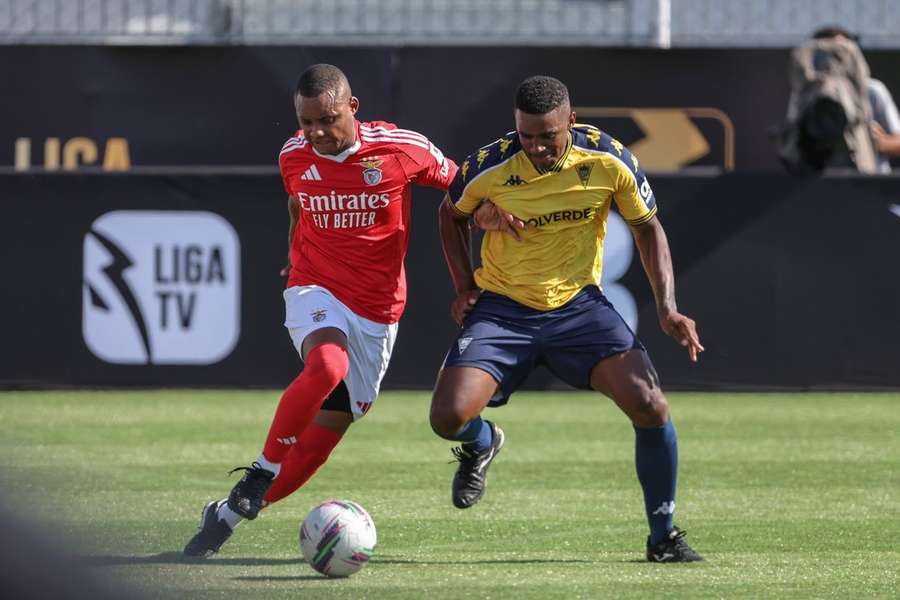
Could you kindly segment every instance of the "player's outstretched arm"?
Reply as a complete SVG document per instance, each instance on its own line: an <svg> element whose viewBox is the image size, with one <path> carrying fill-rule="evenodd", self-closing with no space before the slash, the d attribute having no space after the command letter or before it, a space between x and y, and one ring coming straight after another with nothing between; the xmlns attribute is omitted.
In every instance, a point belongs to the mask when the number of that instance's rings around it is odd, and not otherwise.
<svg viewBox="0 0 900 600"><path fill-rule="evenodd" d="M474 279L471 255L471 235L467 216L461 214L453 207L449 196L445 196L439 210L439 227L442 246L448 268L457 296L451 307L451 313L454 320L461 326L466 316L473 308L480 294Z"/></svg>
<svg viewBox="0 0 900 600"><path fill-rule="evenodd" d="M696 363L699 353L705 350L700 343L694 320L676 311L674 276L669 245L663 228L658 218L654 216L650 221L641 225L632 227L632 232L640 253L642 263L651 285L656 302L658 316L662 330L687 349L691 360Z"/></svg>
<svg viewBox="0 0 900 600"><path fill-rule="evenodd" d="M499 231L509 235L518 241L522 239L519 232L526 229L526 223L522 220L501 208L488 199L483 199L474 213L474 221L477 226L486 231Z"/></svg>

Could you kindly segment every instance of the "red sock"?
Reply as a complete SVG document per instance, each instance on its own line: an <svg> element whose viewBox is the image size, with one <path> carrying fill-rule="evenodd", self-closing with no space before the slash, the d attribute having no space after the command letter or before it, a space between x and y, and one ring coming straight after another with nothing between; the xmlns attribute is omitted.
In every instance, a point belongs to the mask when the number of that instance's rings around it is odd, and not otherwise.
<svg viewBox="0 0 900 600"><path fill-rule="evenodd" d="M312 422L304 431L297 443L293 446L281 465L280 472L263 499L268 503L273 503L291 494L308 481L321 465L325 463L331 452L342 438L342 434L326 428Z"/></svg>
<svg viewBox="0 0 900 600"><path fill-rule="evenodd" d="M337 344L326 343L315 347L307 355L303 371L287 388L284 392L275 413L263 451L264 458L275 463L281 463L303 432L312 421L325 399L346 375L349 365L347 352Z"/></svg>

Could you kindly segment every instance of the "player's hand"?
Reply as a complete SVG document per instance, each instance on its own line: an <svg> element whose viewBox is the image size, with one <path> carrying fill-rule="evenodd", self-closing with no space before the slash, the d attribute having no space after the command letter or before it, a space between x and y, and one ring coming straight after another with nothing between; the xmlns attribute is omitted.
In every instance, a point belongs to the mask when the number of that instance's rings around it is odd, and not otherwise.
<svg viewBox="0 0 900 600"><path fill-rule="evenodd" d="M696 324L694 320L676 311L673 311L665 314L660 314L660 324L663 331L674 339L682 346L687 347L691 362L697 362L699 353L706 349L701 345L696 329Z"/></svg>
<svg viewBox="0 0 900 600"><path fill-rule="evenodd" d="M280 274L281 277L288 277L290 273L291 268L291 264L289 262L285 267L281 269Z"/></svg>
<svg viewBox="0 0 900 600"><path fill-rule="evenodd" d="M888 135L880 125L873 120L870 124L870 129L872 138L877 151L881 152L885 149L885 145L888 143Z"/></svg>
<svg viewBox="0 0 900 600"><path fill-rule="evenodd" d="M521 241L520 231L524 231L527 227L525 222L499 207L488 199L484 199L474 213L474 221L477 226L486 231L499 231L508 234L518 241Z"/></svg>
<svg viewBox="0 0 900 600"><path fill-rule="evenodd" d="M451 306L451 314L454 320L458 325L462 326L466 317L474 307L482 291L478 289L464 291L458 294Z"/></svg>

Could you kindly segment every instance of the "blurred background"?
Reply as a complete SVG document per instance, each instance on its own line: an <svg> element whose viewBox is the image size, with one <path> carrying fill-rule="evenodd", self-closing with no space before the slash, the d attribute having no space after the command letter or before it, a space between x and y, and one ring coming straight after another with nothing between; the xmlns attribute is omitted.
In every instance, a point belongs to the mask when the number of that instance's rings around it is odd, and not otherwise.
<svg viewBox="0 0 900 600"><path fill-rule="evenodd" d="M361 120L387 120L423 133L456 161L513 128L512 97L518 82L533 74L551 74L568 84L579 121L596 125L632 148L650 175L674 255L680 308L696 319L707 351L696 366L658 330L651 292L622 220L611 218L603 288L647 344L667 387L678 389L875 389L900 387L900 276L900 179L882 167L876 175L850 164L789 169L783 144L796 124L788 116L791 52L822 27L839 26L856 36L869 71L889 92L900 93L900 2L893 0L296 0L0 0L0 198L0 266L2 270L0 387L281 387L294 377L298 362L283 325L281 290L287 216L276 158L284 140L297 130L291 98L297 77L311 63L330 62L345 70L361 103ZM438 191L416 189L408 267L410 297L385 389L429 389L455 329L448 312L452 294L437 236ZM894 123L889 118L869 140L889 166ZM560 385L543 371L528 381L533 390Z"/></svg>

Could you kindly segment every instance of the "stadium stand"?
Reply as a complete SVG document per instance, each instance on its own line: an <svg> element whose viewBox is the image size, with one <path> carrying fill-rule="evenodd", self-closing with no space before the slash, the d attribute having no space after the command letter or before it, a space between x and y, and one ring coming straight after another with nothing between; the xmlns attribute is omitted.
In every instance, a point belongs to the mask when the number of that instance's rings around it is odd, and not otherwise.
<svg viewBox="0 0 900 600"><path fill-rule="evenodd" d="M3 0L0 4L0 43L239 44L368 45L506 45L706 47L789 47L818 27L838 22L862 35L865 48L900 48L900 3L890 0L806 0L749 2L738 0L497 0L487 3L476 0L336 0L331 2L267 0L85 0L73 3L55 0Z"/></svg>

